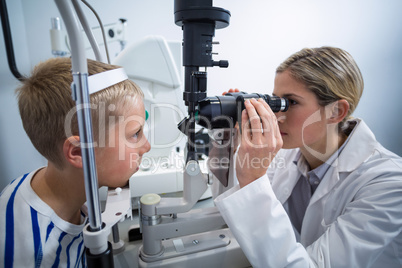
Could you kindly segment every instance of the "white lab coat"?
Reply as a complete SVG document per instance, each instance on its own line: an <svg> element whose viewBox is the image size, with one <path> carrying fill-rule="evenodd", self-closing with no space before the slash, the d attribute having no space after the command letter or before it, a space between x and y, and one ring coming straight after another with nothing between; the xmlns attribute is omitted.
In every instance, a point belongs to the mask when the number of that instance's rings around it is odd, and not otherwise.
<svg viewBox="0 0 402 268"><path fill-rule="evenodd" d="M300 235L293 227L286 211L288 198L299 177L297 166L292 162L299 150L295 149L280 151L267 174L246 186L240 189L238 185L217 197L215 202L223 217L236 238L253 267L368 267L402 267L402 162L401 158L382 147L377 141L367 125L361 119L354 119L357 123L351 137L337 160L329 169L312 197L305 214Z"/></svg>

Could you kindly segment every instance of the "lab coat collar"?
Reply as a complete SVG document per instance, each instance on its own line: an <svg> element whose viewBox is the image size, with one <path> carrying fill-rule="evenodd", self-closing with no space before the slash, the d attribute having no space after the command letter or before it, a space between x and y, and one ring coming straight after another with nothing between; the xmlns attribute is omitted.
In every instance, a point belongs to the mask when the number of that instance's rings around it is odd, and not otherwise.
<svg viewBox="0 0 402 268"><path fill-rule="evenodd" d="M373 133L365 123L363 120L356 118L351 120L357 123L353 131L350 135L352 135L338 159L337 163L338 167L337 168L339 172L351 172L356 169L371 156L378 147L378 143Z"/></svg>
<svg viewBox="0 0 402 268"><path fill-rule="evenodd" d="M314 202L330 191L335 184L339 181L339 172L351 172L356 169L359 165L367 160L374 152L378 145L374 135L362 119L355 118L351 120L356 122L356 125L350 135L352 135L348 141L338 158L334 160L323 179L312 198L310 203ZM292 159L288 163L285 159L285 165L279 170L276 172L281 173L281 178L289 178L286 180L281 179L272 181L272 186L276 194L279 201L284 204L290 195L295 185L301 174L297 167L292 160L298 159L300 153L300 149L283 149L278 152L277 158Z"/></svg>
<svg viewBox="0 0 402 268"><path fill-rule="evenodd" d="M374 152L377 147L378 143L376 140L374 135L364 121L358 118L355 118L348 121L350 122L354 122L354 126L345 144L342 145L341 149L334 153L326 162L329 166L337 167L338 172L350 172L356 169L359 165L367 160ZM298 161L301 156L300 150L296 156L296 161Z"/></svg>
<svg viewBox="0 0 402 268"><path fill-rule="evenodd" d="M373 154L378 144L373 134L366 124L360 119L352 119L357 123L350 135L353 135L348 139L347 143L336 160L332 162L331 167L327 171L322 180L315 193L311 198L309 206L327 194L338 182L340 178L339 174L343 172L351 172L355 170Z"/></svg>

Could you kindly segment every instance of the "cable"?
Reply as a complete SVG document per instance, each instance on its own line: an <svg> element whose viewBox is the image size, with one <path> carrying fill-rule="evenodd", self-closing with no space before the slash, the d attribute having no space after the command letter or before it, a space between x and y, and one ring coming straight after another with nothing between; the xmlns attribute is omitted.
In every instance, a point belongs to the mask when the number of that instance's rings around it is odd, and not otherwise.
<svg viewBox="0 0 402 268"><path fill-rule="evenodd" d="M0 12L2 24L4 39L5 44L6 48L7 56L9 67L13 75L20 81L24 81L26 78L22 75L20 73L17 68L16 64L14 51L11 33L8 14L5 0L1 0L0 5Z"/></svg>
<svg viewBox="0 0 402 268"><path fill-rule="evenodd" d="M93 13L97 19L100 26L103 38L105 49L106 54L108 63L110 64L110 60L108 48L106 40L106 38L104 30L103 24L99 16L93 7L85 0L81 0Z"/></svg>

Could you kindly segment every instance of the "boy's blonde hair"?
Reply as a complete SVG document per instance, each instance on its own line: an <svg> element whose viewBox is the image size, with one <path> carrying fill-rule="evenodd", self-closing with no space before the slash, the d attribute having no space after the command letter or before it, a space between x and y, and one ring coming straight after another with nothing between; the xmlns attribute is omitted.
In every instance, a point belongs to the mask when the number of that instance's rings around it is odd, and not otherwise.
<svg viewBox="0 0 402 268"><path fill-rule="evenodd" d="M19 110L24 129L34 146L45 158L53 163L60 169L63 167L62 145L67 137L66 133L69 135L79 135L77 117L74 111L76 106L71 96L71 84L73 80L71 70L71 60L68 58L53 58L37 65L34 69L30 77L26 79L23 83L17 90ZM137 85L130 80L126 80L90 95L94 141L102 130L107 136L108 131L104 129L108 123L109 116L117 116L121 115L134 104L137 97L143 98L143 93ZM120 66L111 65L88 59L88 76L117 68ZM71 122L66 122L67 115L71 115ZM105 118L104 122L100 123L100 117ZM99 109L102 104L105 109ZM102 116L101 112L105 112Z"/></svg>
<svg viewBox="0 0 402 268"><path fill-rule="evenodd" d="M281 73L288 70L293 78L305 84L317 97L320 105L325 106L337 100L344 99L349 103L349 110L347 115L340 125L341 129L343 124L350 116L356 108L363 92L364 84L361 72L355 61L349 53L339 48L331 47L322 47L318 48L307 48L295 53L288 58L277 68L276 72Z"/></svg>

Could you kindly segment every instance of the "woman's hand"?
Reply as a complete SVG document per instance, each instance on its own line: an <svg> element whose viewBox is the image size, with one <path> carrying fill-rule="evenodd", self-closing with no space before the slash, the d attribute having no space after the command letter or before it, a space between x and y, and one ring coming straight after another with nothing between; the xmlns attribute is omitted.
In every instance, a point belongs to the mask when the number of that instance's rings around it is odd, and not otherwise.
<svg viewBox="0 0 402 268"><path fill-rule="evenodd" d="M237 89L229 89L229 91L228 92L226 91L222 93L222 95L226 95L227 93L233 93L240 92L240 90L236 88Z"/></svg>
<svg viewBox="0 0 402 268"><path fill-rule="evenodd" d="M236 160L236 172L240 187L243 187L264 175L276 154L283 145L282 137L281 137L276 117L268 105L264 100L260 99L258 100L253 99L244 101L246 109L242 111L242 128L241 143Z"/></svg>

